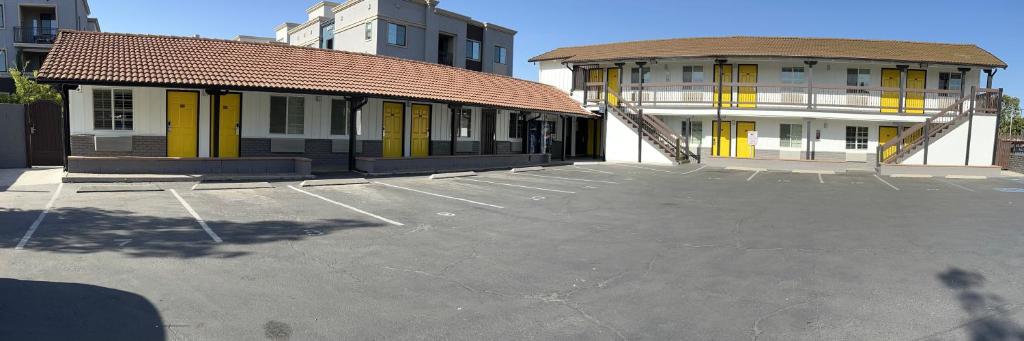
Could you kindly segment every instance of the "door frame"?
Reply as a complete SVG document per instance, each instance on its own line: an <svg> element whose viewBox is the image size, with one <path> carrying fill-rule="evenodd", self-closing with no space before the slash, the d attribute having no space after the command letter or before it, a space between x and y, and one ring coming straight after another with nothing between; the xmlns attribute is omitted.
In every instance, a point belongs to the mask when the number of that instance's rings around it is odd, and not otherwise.
<svg viewBox="0 0 1024 341"><path fill-rule="evenodd" d="M210 130L211 134L210 139L210 157L219 158L219 141L220 108L217 108L216 113L212 110L210 113ZM239 127L238 142L237 149L238 157L242 157L241 153L242 125L242 115L244 104L244 96L242 92L227 92L216 95L213 95L219 97L223 95L235 94L239 95L238 123ZM212 96L211 97L210 105L212 109L214 102Z"/></svg>
<svg viewBox="0 0 1024 341"><path fill-rule="evenodd" d="M906 102L909 96L904 96L904 113L907 113L923 115L925 113L925 109L927 105L927 97L924 91L927 89L928 74L927 70L923 69L911 69L907 68L907 81L905 85L905 95L910 93L909 82L910 72L914 71L923 73L922 87L919 89L915 88L915 90L922 90L920 91L913 91L913 92L922 94L920 99L921 103L920 108L915 108L915 110L919 110L919 112L910 112ZM963 85L964 80L960 80L962 81L961 88Z"/></svg>
<svg viewBox="0 0 1024 341"><path fill-rule="evenodd" d="M164 130L165 144L165 155L169 155L170 140L167 129L168 117L168 104L169 98L168 94L171 92L190 92L196 94L196 140L195 157L199 157L199 150L201 135L199 131L201 119L200 120L201 112L201 91L197 90L189 90L167 89L165 91L165 101L164 105L165 117L164 123L165 132Z"/></svg>
<svg viewBox="0 0 1024 341"><path fill-rule="evenodd" d="M887 125L879 125L877 129L878 129L877 136L877 144L880 146L893 140L898 138L901 132L900 126L891 125L893 126ZM895 133L889 141L882 142L881 137L882 136L881 131L886 128L891 128ZM882 155L877 156L884 159L886 151L881 149ZM892 147L894 151L902 146L895 145Z"/></svg>
<svg viewBox="0 0 1024 341"><path fill-rule="evenodd" d="M381 114L382 150L382 157L384 157L385 151L383 147L385 136L383 135L386 129L385 118L386 120L385 109L388 103L398 104L402 106L401 116L401 121L400 136L401 140L399 144L402 149L400 153L400 158L404 158L406 150L405 147L405 124L406 126L405 113L407 107L408 107L406 102L392 101L382 101Z"/></svg>
<svg viewBox="0 0 1024 341"><path fill-rule="evenodd" d="M715 120L712 120L712 146L711 157L721 157L730 158L734 157L733 150L733 143L735 139L735 129L733 129L733 121L723 119L721 122L723 124L728 124L729 128L728 136L726 136L729 140L729 144L727 147L728 155L724 156L721 156L720 147L720 141L716 141L716 137L718 133L714 128L719 121ZM717 147L719 155L715 155L716 146ZM719 127L720 132L721 127Z"/></svg>
<svg viewBox="0 0 1024 341"><path fill-rule="evenodd" d="M428 107L427 130L427 144L428 148L427 155L428 157L433 155L432 135L433 131L432 129L433 117L433 105L429 103L419 102L410 102L409 108L410 112L410 119L412 119L413 107L420 105ZM412 138L412 122L410 122L410 157L412 157L412 144L411 146ZM404 113L403 115L403 139L404 137ZM404 148L404 139L402 144ZM404 150L403 155L404 157Z"/></svg>
<svg viewBox="0 0 1024 341"><path fill-rule="evenodd" d="M757 131L757 126L756 121L736 121L735 124L736 128L734 133L736 142L736 153L733 157L738 159L741 158L738 154L739 154L739 149L740 145L738 141L740 137L739 133L740 129L739 126L743 123L749 123L753 125L753 131ZM745 159L756 159L756 146L746 145L751 148L751 154L749 158L742 158Z"/></svg>
<svg viewBox="0 0 1024 341"><path fill-rule="evenodd" d="M758 95L756 86L737 86L736 93L736 108L757 108L757 99ZM737 64L736 69L736 82L741 84L740 77L741 71L744 66L754 66L754 77L755 75L754 84L758 83L759 79L759 69L758 64ZM742 88L753 88L754 103L741 103L739 98L742 94ZM717 102L717 97L715 99ZM738 123L742 121L737 121Z"/></svg>

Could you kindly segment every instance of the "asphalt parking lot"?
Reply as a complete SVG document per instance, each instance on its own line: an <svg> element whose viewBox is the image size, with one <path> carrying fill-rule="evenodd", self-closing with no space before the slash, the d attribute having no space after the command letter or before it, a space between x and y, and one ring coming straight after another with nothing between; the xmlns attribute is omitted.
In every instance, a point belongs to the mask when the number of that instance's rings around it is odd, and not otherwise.
<svg viewBox="0 0 1024 341"><path fill-rule="evenodd" d="M358 185L302 187L296 182L268 183L269 188L201 190L188 183L103 186L80 184L17 186L0 193L0 340L308 340L567 339L594 340L1024 340L1024 223L1024 179L881 178L869 173L813 174L722 169L693 165L669 167L590 163L521 173L487 172L474 177L432 180L425 177L382 178Z"/></svg>

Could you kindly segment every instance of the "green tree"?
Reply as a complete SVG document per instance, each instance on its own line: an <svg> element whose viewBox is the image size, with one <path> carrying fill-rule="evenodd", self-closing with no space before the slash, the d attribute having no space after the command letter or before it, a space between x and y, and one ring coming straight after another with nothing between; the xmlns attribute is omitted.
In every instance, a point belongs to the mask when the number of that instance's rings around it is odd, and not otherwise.
<svg viewBox="0 0 1024 341"><path fill-rule="evenodd" d="M28 104L40 100L52 100L57 102L61 102L61 94L48 85L36 83L36 81L25 76L23 72L11 67L8 71L15 84L15 92L8 94L0 94L0 103L7 103Z"/></svg>
<svg viewBox="0 0 1024 341"><path fill-rule="evenodd" d="M1020 98L1007 95L1003 95L1002 102L1002 109L1000 113L1000 125L999 130L1000 134L1009 134L1017 136L1024 135L1024 117L1021 117L1021 113Z"/></svg>

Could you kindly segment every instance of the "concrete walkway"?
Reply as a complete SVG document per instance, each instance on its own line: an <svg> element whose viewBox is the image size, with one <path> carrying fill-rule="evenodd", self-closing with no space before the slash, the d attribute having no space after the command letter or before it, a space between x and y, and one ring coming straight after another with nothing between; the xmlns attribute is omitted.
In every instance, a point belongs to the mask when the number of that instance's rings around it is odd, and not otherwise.
<svg viewBox="0 0 1024 341"><path fill-rule="evenodd" d="M53 184L57 184L61 182L61 176L64 170L60 167L46 167L42 168L38 167L36 168L6 169L0 169L0 190L10 187Z"/></svg>

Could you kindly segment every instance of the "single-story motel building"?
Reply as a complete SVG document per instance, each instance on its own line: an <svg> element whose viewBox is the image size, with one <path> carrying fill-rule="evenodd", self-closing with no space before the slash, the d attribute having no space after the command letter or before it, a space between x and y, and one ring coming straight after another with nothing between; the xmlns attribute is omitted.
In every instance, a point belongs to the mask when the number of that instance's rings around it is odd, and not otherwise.
<svg viewBox="0 0 1024 341"><path fill-rule="evenodd" d="M66 93L68 172L101 173L309 173L309 168L385 173L429 172L539 165L566 158L565 130L571 120L597 118L566 93L545 84L447 66L383 56L284 45L199 38L70 31L61 31L38 76L39 81L56 85Z"/></svg>
<svg viewBox="0 0 1024 341"><path fill-rule="evenodd" d="M558 48L529 59L538 65L540 82L557 87L593 111L603 115L605 143L601 152L607 160L667 164L676 162L679 155L703 158L707 162L733 162L737 159L804 160L876 164L878 169L936 166L967 166L992 170L1002 90L993 87L994 74L1008 65L997 57L976 45L878 40L741 36L638 41ZM637 138L637 121L643 128L643 138Z"/></svg>

